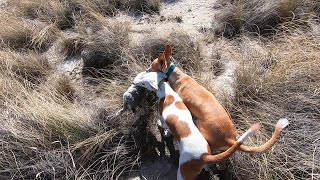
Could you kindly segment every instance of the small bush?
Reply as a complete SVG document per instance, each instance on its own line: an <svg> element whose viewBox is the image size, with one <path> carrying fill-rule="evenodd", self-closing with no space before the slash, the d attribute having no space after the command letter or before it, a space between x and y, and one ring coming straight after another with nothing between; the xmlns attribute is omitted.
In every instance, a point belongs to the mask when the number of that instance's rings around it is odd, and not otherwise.
<svg viewBox="0 0 320 180"><path fill-rule="evenodd" d="M275 29L277 28L279 24L296 19L305 20L310 13L318 12L317 8L319 7L315 1L295 1L297 0L289 1L291 0L271 1L260 0L248 1L238 0L230 4L229 4L218 14L216 16L213 23L213 27L217 34L221 34L227 37L232 37L239 34L243 32L247 32L256 33L262 35L270 35L275 33Z"/></svg>
<svg viewBox="0 0 320 180"><path fill-rule="evenodd" d="M32 33L31 29L26 26L20 18L16 18L14 15L6 13L0 13L0 25L1 23L2 27L0 30L0 38L1 42L0 47L6 47L8 46L12 48L17 48L17 49L21 48L28 47L31 41L32 37Z"/></svg>
<svg viewBox="0 0 320 180"><path fill-rule="evenodd" d="M139 64L145 64L146 68L155 58L158 58L160 54L164 51L165 44L169 43L172 45L174 62L180 67L185 70L189 72L198 72L201 68L201 62L203 59L200 53L199 46L193 42L191 38L187 34L181 33L171 33L168 37L162 38L146 38L147 40L142 41L139 46L133 47L132 51L137 60L135 61Z"/></svg>
<svg viewBox="0 0 320 180"><path fill-rule="evenodd" d="M47 59L40 55L33 52L23 53L17 53L10 51L1 51L0 54L0 65L1 71L9 76L23 80L26 80L32 83L38 84L39 83L45 79L46 77L50 72L51 68L47 60Z"/></svg>
<svg viewBox="0 0 320 180"><path fill-rule="evenodd" d="M121 57L123 47L128 46L129 40L129 27L124 24L117 23L112 26L111 24L106 27L102 30L96 33L89 36L83 49L81 56L83 60L83 75L88 76L86 75L95 76L106 75L110 76L122 74L121 69L114 69L116 66L121 68L122 62L120 61L122 56Z"/></svg>
<svg viewBox="0 0 320 180"><path fill-rule="evenodd" d="M307 34L296 32L291 35L277 35L278 40L267 43L260 43L260 46L254 46L248 41L244 41L240 46L240 65L235 72L237 82L235 98L233 105L230 109L238 127L242 127L258 120L263 122L265 128L262 132L254 141L264 141L269 138L273 130L273 126L279 118L288 117L290 124L288 129L284 131L284 137L274 147L264 154L251 156L247 154L238 155L232 160L235 176L244 179L249 179L256 178L258 173L261 179L287 178L294 179L303 179L316 178L320 173L319 154L317 148L318 144L313 140L317 135L319 126L320 108L320 93L316 90L320 88L320 74L318 70L320 62L318 58L319 54L317 50L319 47L317 40L320 37ZM258 143L253 144L250 145L258 146Z"/></svg>
<svg viewBox="0 0 320 180"><path fill-rule="evenodd" d="M18 12L19 13L23 16L27 18L34 19L38 19L45 22L50 23L48 24L54 23L58 28L62 30L70 28L74 25L74 21L72 15L73 10L66 1L52 0L48 1L44 0L31 0L17 1L15 0L11 2L11 6L16 7Z"/></svg>
<svg viewBox="0 0 320 180"><path fill-rule="evenodd" d="M55 24L51 24L44 27L38 32L34 32L31 42L32 42L32 45L31 45L34 49L43 51L48 49L52 44L52 43L56 41L60 34L60 32L56 25Z"/></svg>
<svg viewBox="0 0 320 180"><path fill-rule="evenodd" d="M60 51L67 59L74 56L80 56L81 53L85 46L85 39L79 36L75 37L73 37L64 39L62 40L61 45Z"/></svg>

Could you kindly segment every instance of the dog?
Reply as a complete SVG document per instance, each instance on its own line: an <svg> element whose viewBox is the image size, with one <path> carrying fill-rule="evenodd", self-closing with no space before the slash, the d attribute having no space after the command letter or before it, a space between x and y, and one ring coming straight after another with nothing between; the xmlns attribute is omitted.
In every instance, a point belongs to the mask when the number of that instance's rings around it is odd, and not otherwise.
<svg viewBox="0 0 320 180"><path fill-rule="evenodd" d="M143 87L151 91L156 91L159 105L159 112L161 116L161 120L162 124L168 127L171 133L179 142L179 150L180 154L179 161L179 166L177 174L177 180L192 180L196 178L206 164L211 164L216 163L232 155L243 142L246 139L257 131L260 127L259 123L252 125L250 129L246 132L226 151L216 155L212 155L209 145L194 123L190 112L185 105L177 93L172 89L168 83L164 82L166 75L159 72L150 72L144 74L133 82L135 85Z"/></svg>
<svg viewBox="0 0 320 180"><path fill-rule="evenodd" d="M171 46L167 44L163 53L151 63L151 66L146 70L149 72L161 72L166 74L170 85L175 92L181 97L186 106L196 118L196 125L204 137L208 142L211 150L222 150L226 148L231 147L237 144L236 137L236 129L234 124L229 115L223 107L210 92L185 73L184 73L172 63L170 59L172 52ZM264 144L258 147L254 147L242 145L238 148L241 151L252 153L260 153L265 151L276 143L282 129L286 127L289 123L286 118L282 118L276 123L275 130L271 138Z"/></svg>
<svg viewBox="0 0 320 180"><path fill-rule="evenodd" d="M134 114L136 112L136 108L140 106L142 99L144 92L145 94L145 89L142 87L138 86L132 83L123 95L123 104L122 109L118 110L115 116L118 116L122 114L127 111L131 110ZM135 79L140 77L140 76L144 74L145 73L141 72L135 78Z"/></svg>

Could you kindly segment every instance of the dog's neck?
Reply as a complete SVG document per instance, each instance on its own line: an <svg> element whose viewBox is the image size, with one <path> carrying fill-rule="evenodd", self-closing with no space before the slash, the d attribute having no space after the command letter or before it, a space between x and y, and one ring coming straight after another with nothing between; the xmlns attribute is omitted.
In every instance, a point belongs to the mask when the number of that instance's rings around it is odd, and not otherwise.
<svg viewBox="0 0 320 180"><path fill-rule="evenodd" d="M159 84L159 88L156 93L158 98L160 99L167 96L168 95L172 95L174 91L173 90L167 82L164 82Z"/></svg>
<svg viewBox="0 0 320 180"><path fill-rule="evenodd" d="M186 75L177 67L176 67L169 77L168 80L168 81L173 89L175 90L180 87L181 82L182 84L181 80L182 82L182 77Z"/></svg>

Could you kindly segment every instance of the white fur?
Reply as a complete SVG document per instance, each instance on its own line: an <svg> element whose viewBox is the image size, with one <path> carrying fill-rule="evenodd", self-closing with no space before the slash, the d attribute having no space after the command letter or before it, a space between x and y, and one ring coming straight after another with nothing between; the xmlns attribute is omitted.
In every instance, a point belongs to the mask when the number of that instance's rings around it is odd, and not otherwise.
<svg viewBox="0 0 320 180"><path fill-rule="evenodd" d="M241 137L237 139L237 142L243 142L251 135L255 133L253 130L250 129L246 131Z"/></svg>
<svg viewBox="0 0 320 180"><path fill-rule="evenodd" d="M180 170L181 165L193 159L200 159L201 155L205 153L208 153L208 144L198 129L195 125L192 118L191 114L189 110L183 110L179 109L176 107L174 101L172 104L167 107L163 110L162 114L163 120L164 118L165 122L168 116L173 114L177 116L179 121L182 121L188 124L191 132L191 134L187 137L182 138L179 143L180 158L179 159L179 169L177 173L177 179L179 180L183 179ZM177 93L173 91L171 87L165 82L160 86L160 87L158 91L157 92L158 97L161 98L162 96L166 96L171 95L175 98L175 102L178 101L182 101L182 100Z"/></svg>
<svg viewBox="0 0 320 180"><path fill-rule="evenodd" d="M158 85L161 80L167 77L165 74L157 72L142 72L137 75L133 82L135 84L138 86L144 87L151 91L155 91L158 90Z"/></svg>
<svg viewBox="0 0 320 180"><path fill-rule="evenodd" d="M282 119L279 119L276 125L276 128L279 128L280 130L284 128L289 125L288 119L284 118L280 118Z"/></svg>

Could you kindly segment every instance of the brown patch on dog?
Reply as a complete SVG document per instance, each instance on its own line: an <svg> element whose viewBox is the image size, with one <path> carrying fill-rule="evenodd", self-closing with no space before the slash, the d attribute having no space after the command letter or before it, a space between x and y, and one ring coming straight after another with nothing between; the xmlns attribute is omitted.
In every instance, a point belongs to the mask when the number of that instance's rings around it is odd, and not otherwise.
<svg viewBox="0 0 320 180"><path fill-rule="evenodd" d="M175 98L171 95L169 95L165 97L163 104L163 109L167 108L168 106L172 104L175 100Z"/></svg>
<svg viewBox="0 0 320 180"><path fill-rule="evenodd" d="M186 122L180 121L176 115L170 114L172 115L168 115L165 121L168 126L170 130L170 131L177 140L180 141L182 138L187 137L191 134L191 131L188 124Z"/></svg>
<svg viewBox="0 0 320 180"><path fill-rule="evenodd" d="M179 101L175 102L175 105L178 109L183 110L188 110L188 109L182 101Z"/></svg>
<svg viewBox="0 0 320 180"><path fill-rule="evenodd" d="M203 167L204 167L204 163L200 160L196 159L193 159L185 163L180 166L180 171L182 176L184 180L195 180L200 173Z"/></svg>

